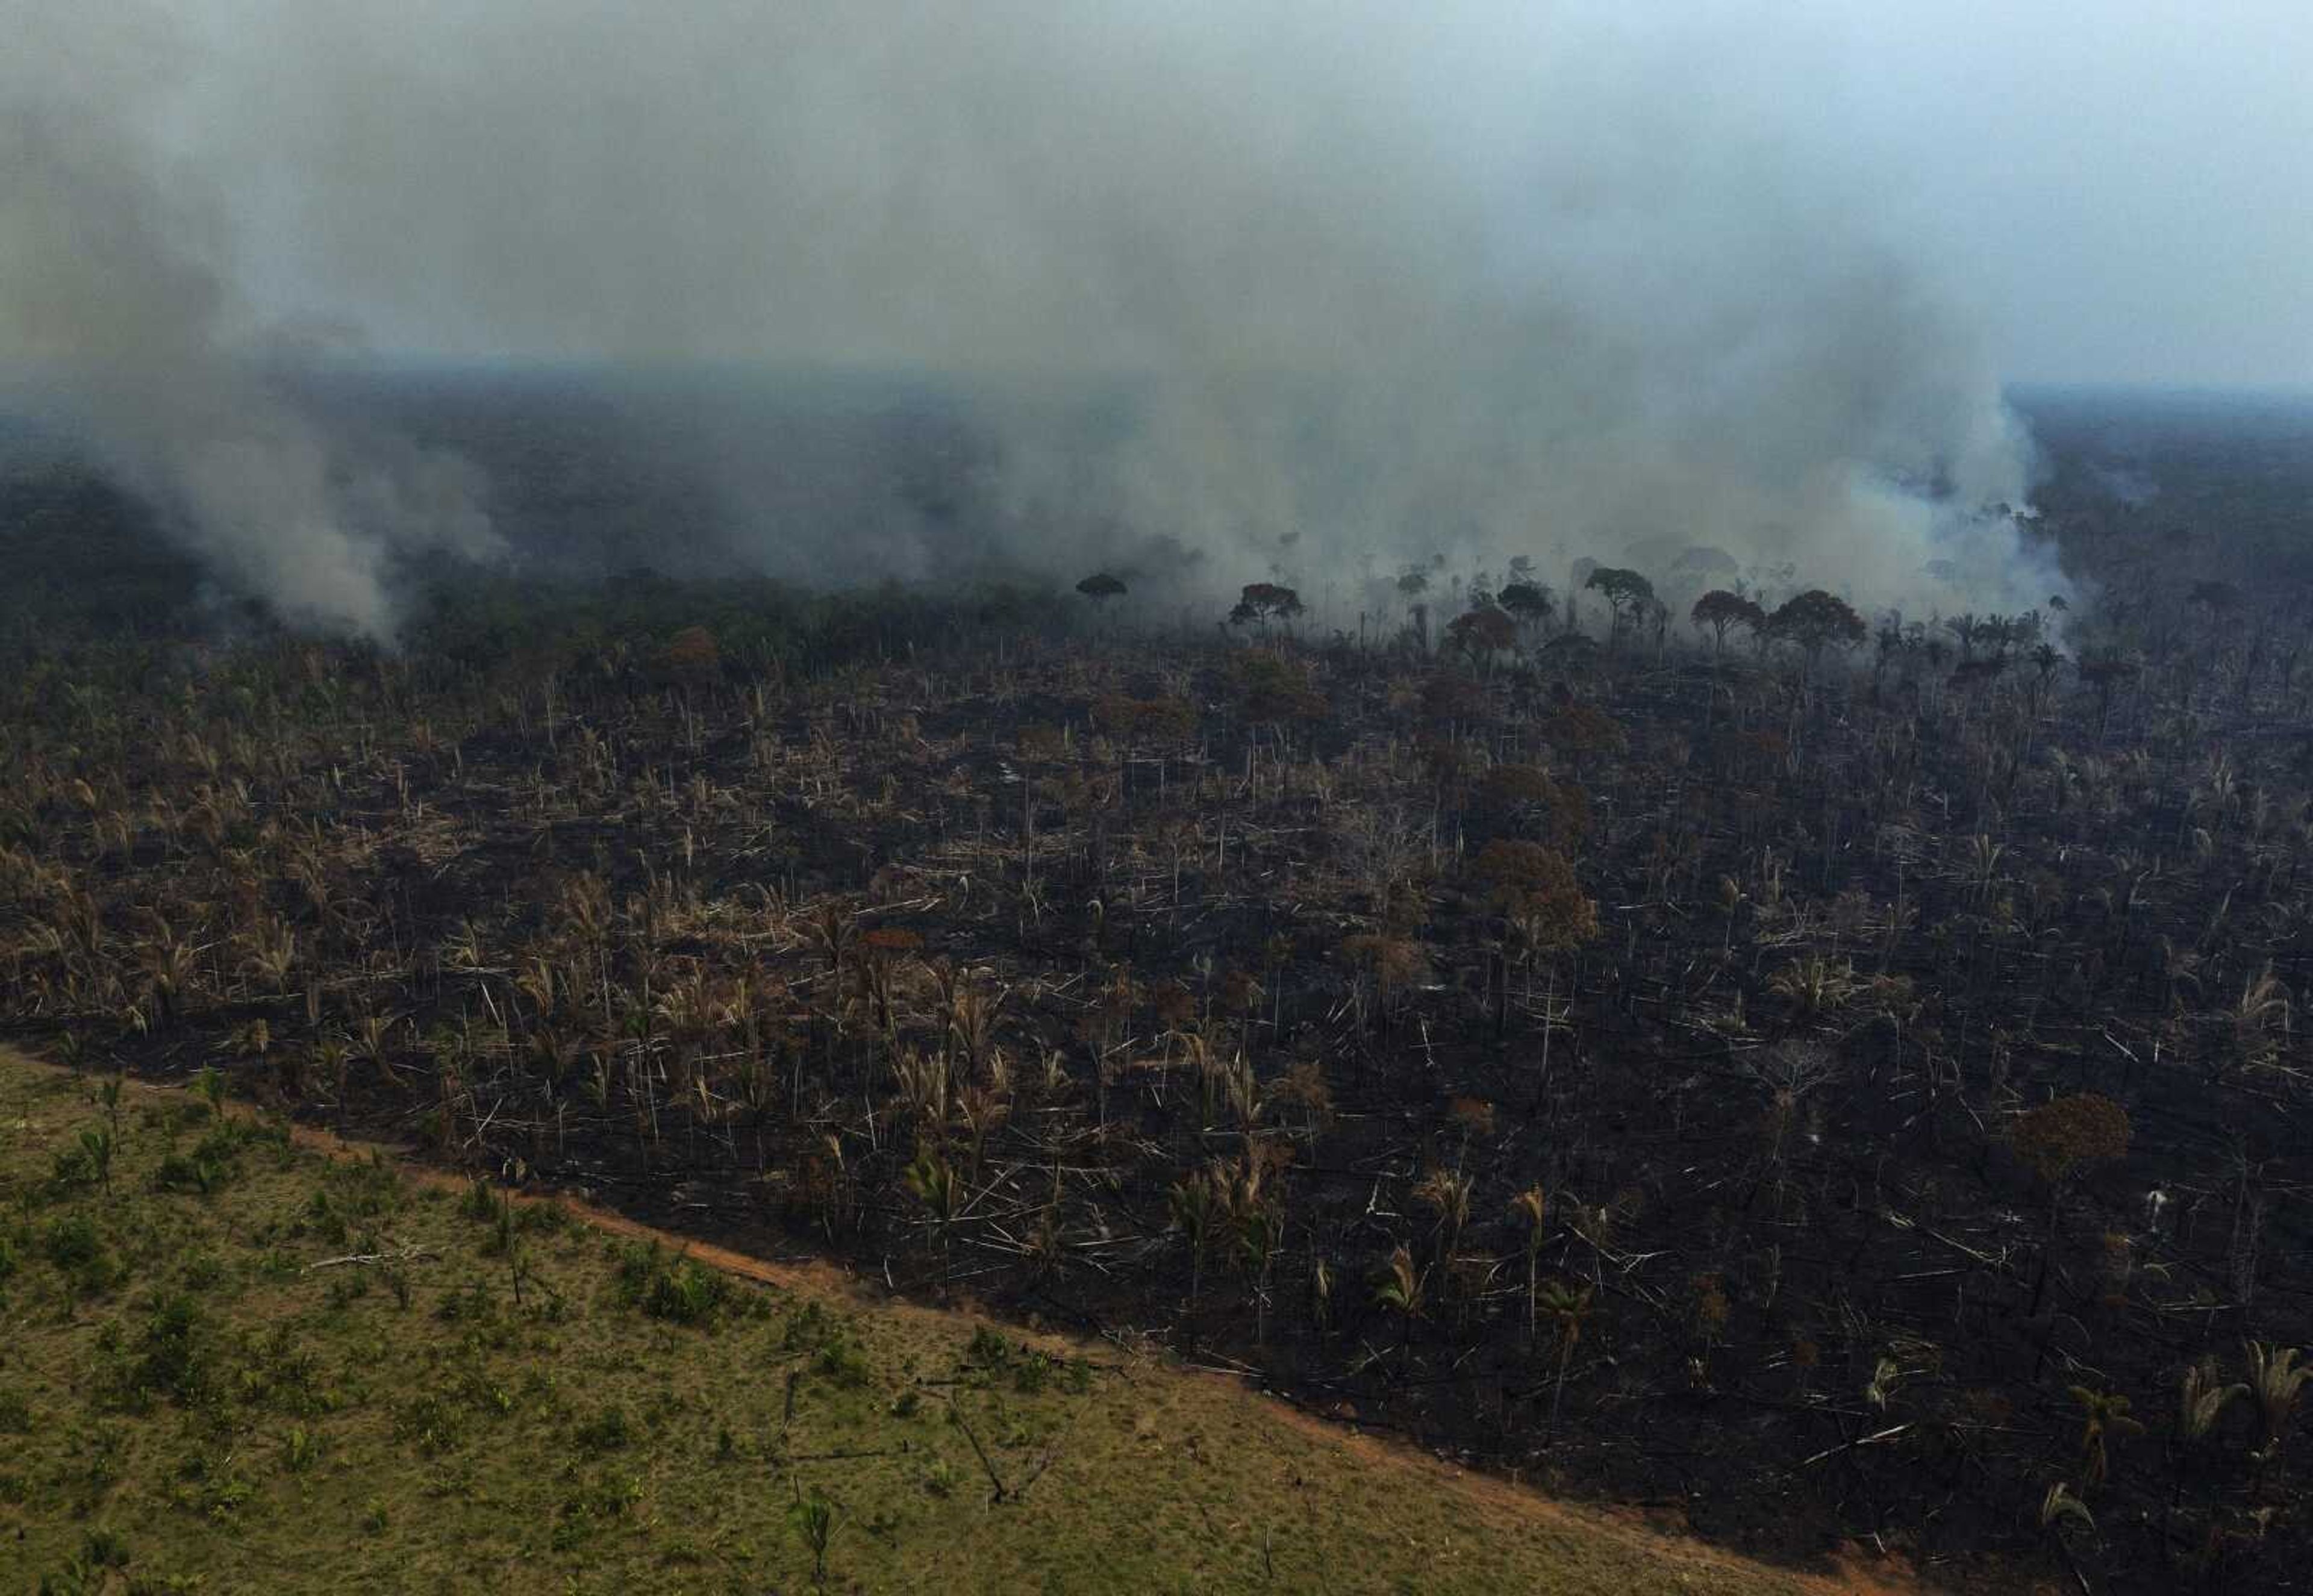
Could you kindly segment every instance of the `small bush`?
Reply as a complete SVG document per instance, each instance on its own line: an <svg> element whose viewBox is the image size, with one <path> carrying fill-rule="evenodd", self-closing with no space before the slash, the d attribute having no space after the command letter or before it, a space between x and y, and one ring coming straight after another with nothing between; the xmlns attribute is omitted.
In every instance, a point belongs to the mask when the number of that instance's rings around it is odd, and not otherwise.
<svg viewBox="0 0 2313 1596"><path fill-rule="evenodd" d="M58 1151L54 1157L51 1171L51 1183L60 1193L95 1185L99 1178L97 1163L87 1149L79 1145Z"/></svg>
<svg viewBox="0 0 2313 1596"><path fill-rule="evenodd" d="M328 1189L316 1188L306 1206L306 1223L311 1233L324 1244L332 1247L343 1247L350 1232L347 1219L332 1202Z"/></svg>
<svg viewBox="0 0 2313 1596"><path fill-rule="evenodd" d="M986 1324L976 1328L966 1351L966 1362L986 1369L999 1370L1008 1366L1014 1355L1014 1346L1002 1336Z"/></svg>
<svg viewBox="0 0 2313 1596"><path fill-rule="evenodd" d="M496 1305L488 1284L479 1276L446 1293L435 1311L437 1319L453 1323L488 1323L495 1316Z"/></svg>
<svg viewBox="0 0 2313 1596"><path fill-rule="evenodd" d="M206 1197L212 1196L231 1184L239 1176L238 1163L219 1161L197 1151L192 1154L169 1153L156 1168L151 1181L156 1190L189 1192Z"/></svg>
<svg viewBox="0 0 2313 1596"><path fill-rule="evenodd" d="M294 1425L283 1437L280 1449L281 1465L285 1472L300 1477L310 1472L320 1456L321 1443L319 1437L302 1425Z"/></svg>
<svg viewBox="0 0 2313 1596"><path fill-rule="evenodd" d="M439 1394L430 1394L405 1403L396 1414L395 1432L400 1438L415 1443L421 1451L431 1456L455 1449L462 1438L456 1412Z"/></svg>
<svg viewBox="0 0 2313 1596"><path fill-rule="evenodd" d="M865 1354L856 1343L838 1334L823 1343L813 1361L813 1368L817 1374L840 1388L854 1390L863 1388L870 1382L872 1371Z"/></svg>
<svg viewBox="0 0 2313 1596"><path fill-rule="evenodd" d="M841 1324L817 1302L807 1302L789 1316L781 1336L782 1349L788 1353L812 1351L842 1334Z"/></svg>
<svg viewBox="0 0 2313 1596"><path fill-rule="evenodd" d="M514 1227L526 1233L541 1235L558 1235L570 1227L573 1222L568 1213L558 1204L550 1201L538 1201L517 1206L513 1212Z"/></svg>
<svg viewBox="0 0 2313 1596"><path fill-rule="evenodd" d="M189 1406L207 1395L211 1385L206 1329L198 1305L187 1295L177 1293L156 1300L138 1338L138 1354L128 1373L132 1390L138 1396L161 1395Z"/></svg>
<svg viewBox="0 0 2313 1596"><path fill-rule="evenodd" d="M583 1534L585 1528L594 1521L620 1517L642 1498L642 1485L639 1476L630 1473L602 1473L564 1499L559 1510L564 1526L567 1526L573 1538ZM557 1539L563 1539L558 1526Z"/></svg>
<svg viewBox="0 0 2313 1596"><path fill-rule="evenodd" d="M494 1188L486 1180L476 1179L471 1181L459 1206L460 1214L476 1223L495 1223L499 1217L501 1199Z"/></svg>
<svg viewBox="0 0 2313 1596"><path fill-rule="evenodd" d="M655 1243L631 1250L621 1262L619 1285L622 1300L652 1317L688 1325L704 1325L712 1322L726 1305L730 1291L729 1282L721 1275L680 1255L671 1260Z"/></svg>
<svg viewBox="0 0 2313 1596"><path fill-rule="evenodd" d="M118 1283L126 1271L105 1245L92 1219L85 1214L74 1214L52 1222L42 1237L42 1250L48 1259L67 1276L78 1296L98 1296Z"/></svg>
<svg viewBox="0 0 2313 1596"><path fill-rule="evenodd" d="M92 1262L101 1255L102 1242L92 1218L84 1214L74 1214L56 1220L48 1226L43 1237L43 1251L51 1263L68 1273Z"/></svg>
<svg viewBox="0 0 2313 1596"><path fill-rule="evenodd" d="M584 1451L598 1454L625 1448L634 1438L634 1426L624 1407L612 1403L604 1407L595 1417L578 1425L573 1433L573 1442Z"/></svg>

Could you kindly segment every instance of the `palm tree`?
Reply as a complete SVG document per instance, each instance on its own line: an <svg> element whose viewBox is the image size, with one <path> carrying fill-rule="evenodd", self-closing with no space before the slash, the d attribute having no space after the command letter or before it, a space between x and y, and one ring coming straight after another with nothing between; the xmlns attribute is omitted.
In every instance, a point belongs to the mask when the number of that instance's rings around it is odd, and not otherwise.
<svg viewBox="0 0 2313 1596"><path fill-rule="evenodd" d="M2255 1066L2271 1063L2277 1048L2272 1032L2276 1024L2285 1039L2289 1031L2291 1008L2291 995L2267 965L2247 978L2231 1015L2232 1057L2244 1066Z"/></svg>
<svg viewBox="0 0 2313 1596"><path fill-rule="evenodd" d="M1558 1425L1571 1355L1594 1302L1592 1286L1575 1288L1563 1282L1554 1281L1541 1293L1542 1311L1553 1320L1559 1336L1553 1398L1549 1421L1549 1434L1554 1437Z"/></svg>
<svg viewBox="0 0 2313 1596"><path fill-rule="evenodd" d="M2300 1348L2269 1347L2261 1342L2251 1342L2247 1348L2248 1390L2257 1402L2263 1420L2264 1443L2257 1453L2260 1462L2269 1460L2277 1451L2305 1383L2313 1378L2313 1365L2299 1367Z"/></svg>
<svg viewBox="0 0 2313 1596"><path fill-rule="evenodd" d="M1538 1330L1538 1258L1544 1241L1547 1197L1539 1183L1517 1195L1508 1206L1512 1214L1523 1217L1526 1221L1526 1250L1527 1265L1527 1341L1530 1348L1535 1342Z"/></svg>
<svg viewBox="0 0 2313 1596"><path fill-rule="evenodd" d="M1417 1270L1411 1250L1402 1242L1394 1249L1387 1267L1376 1285L1374 1299L1376 1305L1399 1315L1402 1326L1401 1359L1410 1364L1413 1323L1425 1315L1427 1269Z"/></svg>
<svg viewBox="0 0 2313 1596"><path fill-rule="evenodd" d="M1440 1169L1431 1171L1414 1188L1414 1197L1438 1215L1437 1228L1441 1238L1439 1254L1441 1259L1450 1258L1458 1249L1459 1237L1469 1218L1473 1179L1461 1171Z"/></svg>
<svg viewBox="0 0 2313 1596"><path fill-rule="evenodd" d="M2219 1385L2214 1363L2206 1360L2186 1368L2180 1381L2178 1413L2178 1434L2185 1443L2197 1444L2206 1440L2224 1410L2235 1400L2250 1393L2248 1385L2238 1382Z"/></svg>
<svg viewBox="0 0 2313 1596"><path fill-rule="evenodd" d="M1781 967L1769 978L1768 990L1793 1004L1801 1021L1826 1014L1844 1006L1861 988L1851 960L1833 959L1828 953L1811 952Z"/></svg>
<svg viewBox="0 0 2313 1596"><path fill-rule="evenodd" d="M1191 1245L1192 1274L1187 1309L1190 1340L1193 1346L1203 1262L1219 1210L1213 1182L1205 1171L1194 1171L1174 1184L1168 1192L1168 1207L1173 1223L1182 1230Z"/></svg>
<svg viewBox="0 0 2313 1596"><path fill-rule="evenodd" d="M958 1215L961 1187L953 1166L935 1149L926 1145L902 1174L909 1191L925 1206L938 1235L942 1257L942 1282L944 1290L952 1278L950 1238L954 1219Z"/></svg>
<svg viewBox="0 0 2313 1596"><path fill-rule="evenodd" d="M1256 1346L1264 1346L1271 1271L1283 1235L1285 1215L1282 1202L1252 1191L1238 1206L1235 1215L1237 1248L1246 1269L1253 1282L1256 1318Z"/></svg>
<svg viewBox="0 0 2313 1596"><path fill-rule="evenodd" d="M2040 1525L2054 1533L2061 1521L2067 1519L2077 1520L2093 1532L2096 1526L2092 1513L2082 1500L2073 1494L2066 1483L2059 1480L2051 1485L2044 1496L2039 1513Z"/></svg>
<svg viewBox="0 0 2313 1596"><path fill-rule="evenodd" d="M839 1521L831 1500L816 1487L806 1498L797 1482L795 1486L796 1497L789 1510L789 1520L814 1556L814 1584L818 1587L824 1587L827 1549Z"/></svg>
<svg viewBox="0 0 2313 1596"><path fill-rule="evenodd" d="M2077 1384L2067 1389L2084 1411L2081 1438L2083 1490L2105 1482L2108 1472L2108 1449L2111 1440L2143 1433L2145 1426L2128 1414L2132 1400L2124 1394L2101 1392Z"/></svg>
<svg viewBox="0 0 2313 1596"><path fill-rule="evenodd" d="M2191 1450L2206 1444L2223 1412L2236 1400L2249 1394L2249 1387L2243 1383L2220 1384L2214 1362L2207 1359L2187 1367L2180 1380L2176 1445L2173 1457L2174 1477L2168 1512L2172 1520L2185 1491Z"/></svg>

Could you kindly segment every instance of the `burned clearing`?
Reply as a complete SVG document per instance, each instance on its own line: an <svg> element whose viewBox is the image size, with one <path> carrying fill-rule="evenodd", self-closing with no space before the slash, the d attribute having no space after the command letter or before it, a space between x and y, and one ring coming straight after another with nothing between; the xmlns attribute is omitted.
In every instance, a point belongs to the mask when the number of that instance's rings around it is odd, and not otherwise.
<svg viewBox="0 0 2313 1596"><path fill-rule="evenodd" d="M2305 1057L2293 1007L2308 979L2313 763L2305 612L2270 580L2269 548L2059 470L2043 507L2087 598L2065 611L1905 620L1789 584L1657 618L1644 574L1603 568L1570 591L1444 571L1356 635L1297 618L1281 583L1184 630L1116 593L959 590L812 598L773 587L664 581L541 594L479 579L393 653L259 632L231 642L74 642L22 652L0 726L13 777L0 802L0 998L9 1035L66 1064L223 1084L318 1126L417 1144L442 1163L520 1187L559 1188L743 1250L816 1248L907 1293L1126 1340L1149 1336L1320 1411L1566 1494L1667 1509L1715 1541L1804 1563L1859 1541L1964 1581L2067 1568L2115 1588L2278 1588L2305 1545L2293 1348L2308 1344ZM2234 489L2273 503L2291 479L2236 475Z"/></svg>

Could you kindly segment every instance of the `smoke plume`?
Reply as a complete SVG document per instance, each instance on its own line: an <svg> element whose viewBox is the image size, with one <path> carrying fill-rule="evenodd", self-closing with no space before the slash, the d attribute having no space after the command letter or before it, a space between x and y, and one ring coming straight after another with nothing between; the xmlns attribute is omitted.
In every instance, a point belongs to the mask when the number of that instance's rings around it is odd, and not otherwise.
<svg viewBox="0 0 2313 1596"><path fill-rule="evenodd" d="M2001 506L2026 502L2031 456L1985 353L1924 267L1899 180L1843 139L1836 50L1734 7L1543 4L926 3L830 5L714 3L179 0L157 29L122 9L0 2L38 26L0 87L18 149L0 183L0 362L52 373L124 464L179 504L198 548L293 614L374 630L391 625L384 570L402 549L492 548L473 482L438 457L353 447L250 374L244 341L269 320L345 320L383 346L462 358L895 373L938 383L967 416L998 553L1067 578L1108 564L1206 595L1267 576L1358 592L1434 553L1476 566L1526 554L1550 577L1585 556L1664 574L1697 547L1878 606L2018 609L2063 585ZM905 574L942 533L847 463L844 493L801 492L741 435L701 453L762 569L805 575L830 547Z"/></svg>
<svg viewBox="0 0 2313 1596"><path fill-rule="evenodd" d="M292 623L390 638L395 619L390 585L394 557L439 549L479 558L497 548L471 474L456 460L385 438L366 444L320 426L264 375L267 330L250 322L234 289L226 207L198 165L168 159L165 110L192 42L159 16L126 4L92 13L41 4L0 9L13 48L0 56L0 397L68 425L86 449L156 505L166 522L234 588L262 595Z"/></svg>

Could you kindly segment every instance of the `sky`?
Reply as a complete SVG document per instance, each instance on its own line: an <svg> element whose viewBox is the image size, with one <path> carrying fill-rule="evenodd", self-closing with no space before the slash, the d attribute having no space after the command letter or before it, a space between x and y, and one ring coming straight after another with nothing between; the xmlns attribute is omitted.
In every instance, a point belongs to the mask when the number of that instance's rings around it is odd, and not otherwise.
<svg viewBox="0 0 2313 1596"><path fill-rule="evenodd" d="M412 557L499 555L486 483L452 452L346 431L303 408L251 355L756 364L930 373L964 399L992 466L976 489L1022 557L1069 569L1106 560L1210 594L1313 562L1376 585L1415 557L1680 562L1696 548L1910 609L2017 609L2057 591L2062 575L2001 507L2026 503L2037 463L2007 385L2052 381L2305 387L2313 372L2313 5L2271 1L1443 0L0 0L0 381L64 410L223 576L317 624L391 635L395 572ZM814 478L737 436L699 469L765 570L812 570L833 532L863 570L921 575L943 551L871 460Z"/></svg>
<svg viewBox="0 0 2313 1596"><path fill-rule="evenodd" d="M1858 204L1877 207L1977 327L2007 381L2313 385L2313 5L2291 0L1808 0L1750 4L1651 0L1645 22L1605 23L1603 32L1649 38L1699 106L1724 97L1730 125L1852 171ZM347 285L344 261L301 226L300 184L344 180L326 162L300 171L303 136L328 147L346 134L249 114L252 106L286 102L314 121L330 115L296 89L343 82L342 68L312 70L316 55L389 32L410 53L450 51L485 34L552 76L563 33L577 85L589 87L612 31L569 21L602 6L424 0L368 10L401 19L385 29L284 23L297 6L275 0L171 0L196 62L177 132L198 162L231 161L246 177L218 180L242 224L242 265L264 313L319 327L349 321L377 344L451 353L585 343L558 329L511 335L424 294ZM664 39L638 54L636 94L603 105L604 119L651 117L650 92L745 95L750 63L715 52L728 22L699 26L697 55ZM1562 38L1587 48L1614 6L1536 4L1470 8L1468 30L1505 60L1549 57ZM1403 92L1455 95L1458 85L1429 60L1406 77ZM616 164L614 127L581 135ZM534 148L513 150L506 181L517 187ZM488 8L508 22L478 30L459 19ZM391 119L390 107L356 99L374 127ZM672 4L669 32L685 13L751 10ZM361 9L315 0L316 16ZM476 168L494 160L485 139L471 153ZM407 182L409 173L374 169L370 177ZM892 3L883 16L924 10Z"/></svg>
<svg viewBox="0 0 2313 1596"><path fill-rule="evenodd" d="M1862 2L1822 11L1842 35L1853 75L1851 112L1925 217L1952 283L1978 306L2004 375L2012 381L2313 387L2313 6L2290 0L1942 0L1925 4Z"/></svg>

